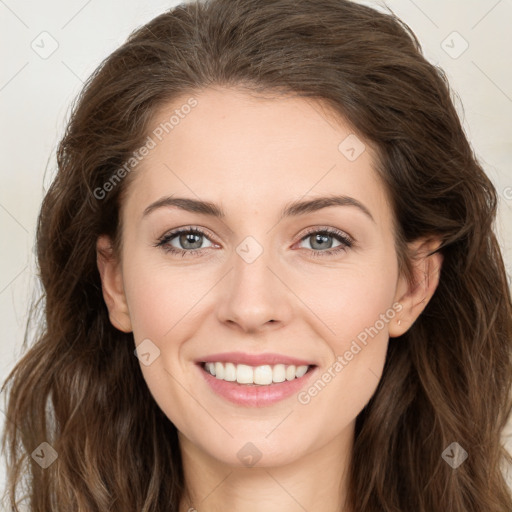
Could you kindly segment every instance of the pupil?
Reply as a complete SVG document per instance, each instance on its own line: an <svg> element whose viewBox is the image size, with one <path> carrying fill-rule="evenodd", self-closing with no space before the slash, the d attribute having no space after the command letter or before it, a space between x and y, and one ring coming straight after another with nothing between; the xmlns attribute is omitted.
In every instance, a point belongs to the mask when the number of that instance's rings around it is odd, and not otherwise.
<svg viewBox="0 0 512 512"><path fill-rule="evenodd" d="M201 235L200 235L193 233L188 233L181 236L180 244L181 243L183 247L188 248L193 248L191 249L199 248L201 244L200 239ZM198 243L199 240L199 246L197 247L190 247L186 244L191 244Z"/></svg>
<svg viewBox="0 0 512 512"><path fill-rule="evenodd" d="M319 243L319 247L317 248L324 248L326 243L330 237L330 235L326 234L316 234L314 237L315 243L314 241L313 248L317 242ZM328 245L327 248L330 248L330 245ZM321 244L323 243L324 245L322 246Z"/></svg>

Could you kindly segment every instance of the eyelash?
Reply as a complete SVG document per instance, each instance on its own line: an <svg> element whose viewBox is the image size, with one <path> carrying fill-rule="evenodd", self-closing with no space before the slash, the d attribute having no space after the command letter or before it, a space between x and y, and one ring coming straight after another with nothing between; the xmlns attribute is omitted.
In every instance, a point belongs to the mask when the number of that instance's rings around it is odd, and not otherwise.
<svg viewBox="0 0 512 512"><path fill-rule="evenodd" d="M313 257L333 257L346 250L354 246L354 240L341 231L331 228L323 228L321 229L313 228L304 234L300 242L314 234L328 234L342 243L337 248L321 251L309 249ZM187 227L185 228L180 228L165 234L160 237L154 247L161 247L165 252L184 257L192 257L196 256L204 249L181 250L166 244L183 233L190 233L203 236L211 241L206 232L197 227Z"/></svg>

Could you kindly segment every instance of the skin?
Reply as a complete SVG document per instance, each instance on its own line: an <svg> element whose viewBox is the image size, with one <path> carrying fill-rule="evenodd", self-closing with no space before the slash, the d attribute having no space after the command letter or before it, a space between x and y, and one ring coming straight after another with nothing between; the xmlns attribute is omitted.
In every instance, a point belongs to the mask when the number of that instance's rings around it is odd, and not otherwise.
<svg viewBox="0 0 512 512"><path fill-rule="evenodd" d="M373 395L381 377L388 343L408 330L429 301L438 284L441 255L425 256L440 241L419 239L409 248L417 257L414 287L399 274L392 229L392 212L382 183L372 167L374 159L370 143L356 161L350 161L337 147L354 130L341 119L335 120L321 104L302 98L263 99L235 89L209 88L194 96L199 104L139 163L122 208L123 255L114 255L106 235L97 239L98 265L112 324L121 331L133 333L136 345L149 338L161 355L141 370L153 397L178 430L188 493L179 510L220 511L349 511L343 503L353 441L355 419ZM299 402L296 395L271 406L255 408L234 405L214 393L200 375L194 361L209 354L232 351L253 353L275 352L316 362L320 374L331 369L336 355L343 355L357 336L399 303L402 308L307 405ZM334 206L279 221L279 212L289 202L336 194L354 197L368 208L374 220L354 206ZM202 228L206 232L198 255L181 257L154 246L160 237L173 229L190 226ZM222 207L226 215L221 219L168 206L142 216L147 205L169 195L210 201ZM355 240L354 246L328 257L342 242L332 236L320 248L305 228L336 228ZM248 235L254 238L264 251L250 264L235 251ZM250 441L263 456L252 468L244 464L236 454ZM158 111L153 126L168 119L174 110L185 103L190 94ZM177 235L169 245L191 251L188 247Z"/></svg>

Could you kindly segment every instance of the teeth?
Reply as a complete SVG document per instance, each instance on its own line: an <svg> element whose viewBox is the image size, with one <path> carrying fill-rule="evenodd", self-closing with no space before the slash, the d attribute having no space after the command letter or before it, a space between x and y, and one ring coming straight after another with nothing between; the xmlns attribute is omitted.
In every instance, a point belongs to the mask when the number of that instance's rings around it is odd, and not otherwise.
<svg viewBox="0 0 512 512"><path fill-rule="evenodd" d="M273 377L273 372L272 367L268 365L259 366L254 369L254 383L261 385L268 385L272 383Z"/></svg>
<svg viewBox="0 0 512 512"><path fill-rule="evenodd" d="M286 380L286 370L285 365L281 364L278 364L273 367L272 374L272 381L276 383L282 382Z"/></svg>
<svg viewBox="0 0 512 512"><path fill-rule="evenodd" d="M237 377L236 379L238 383L245 384L252 384L254 381L254 374L253 369L249 366L241 364L240 363L237 367L236 373ZM221 363L215 363L218 364L223 364Z"/></svg>
<svg viewBox="0 0 512 512"><path fill-rule="evenodd" d="M298 366L296 370L296 377L299 378L303 376L307 371L308 366Z"/></svg>
<svg viewBox="0 0 512 512"><path fill-rule="evenodd" d="M294 380L295 378L299 378L305 375L309 367L306 365L301 366L278 364L272 366L268 365L263 365L255 367L242 364L235 365L234 363L209 362L204 364L205 370L218 379L243 384L269 385L273 383L277 383Z"/></svg>
<svg viewBox="0 0 512 512"><path fill-rule="evenodd" d="M224 380L229 381L236 381L237 377L237 371L236 366L232 363L226 363L224 366Z"/></svg>
<svg viewBox="0 0 512 512"><path fill-rule="evenodd" d="M223 380L224 378L224 365L221 363L217 362L216 364L215 362L215 374L217 378Z"/></svg>

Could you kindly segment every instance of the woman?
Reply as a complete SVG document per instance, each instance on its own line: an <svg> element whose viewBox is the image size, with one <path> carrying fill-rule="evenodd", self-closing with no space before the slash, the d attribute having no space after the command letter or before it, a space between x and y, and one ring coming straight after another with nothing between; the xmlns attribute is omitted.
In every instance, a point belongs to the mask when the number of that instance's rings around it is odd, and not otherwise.
<svg viewBox="0 0 512 512"><path fill-rule="evenodd" d="M180 6L152 20L102 63L83 89L58 152L58 173L44 200L38 224L37 249L44 294L45 326L8 378L9 399L4 444L9 457L8 496L12 511L23 476L29 474L28 505L31 511L333 510L346 512L401 511L511 511L512 499L502 473L502 462L511 462L499 439L511 409L511 302L502 257L493 229L497 199L495 189L476 160L456 114L444 74L425 60L415 37L397 18L345 0L299 1L214 0Z"/></svg>

